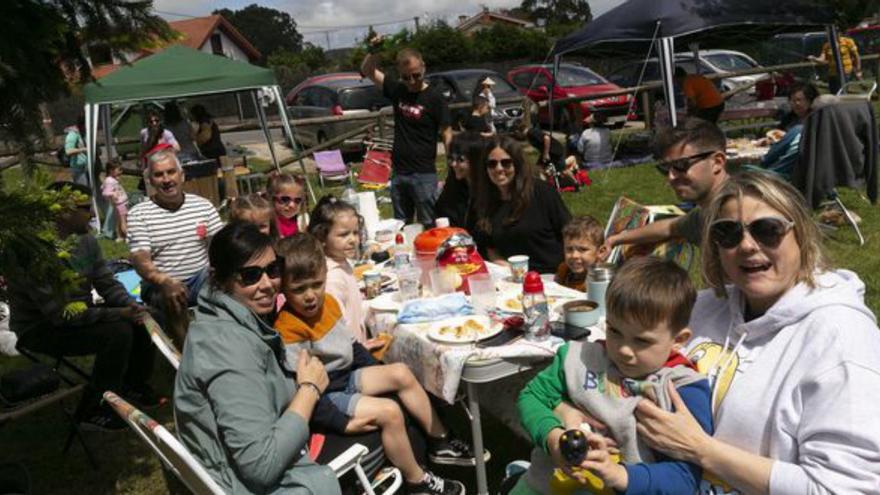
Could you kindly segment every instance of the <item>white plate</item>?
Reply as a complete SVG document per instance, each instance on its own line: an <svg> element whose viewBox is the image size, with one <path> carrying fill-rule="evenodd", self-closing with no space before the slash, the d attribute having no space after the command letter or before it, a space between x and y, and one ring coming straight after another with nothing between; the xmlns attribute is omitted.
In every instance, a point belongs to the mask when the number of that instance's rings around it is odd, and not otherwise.
<svg viewBox="0 0 880 495"><path fill-rule="evenodd" d="M389 292L383 293L367 302L374 311L387 312L397 312L402 308L402 304L399 299L399 291Z"/></svg>
<svg viewBox="0 0 880 495"><path fill-rule="evenodd" d="M501 332L504 328L502 323L493 323L488 317L480 315L450 318L441 322L433 322L428 329L428 337L432 340L443 343L452 344L467 344L486 339L494 336ZM469 328L471 326L476 326L476 330Z"/></svg>
<svg viewBox="0 0 880 495"><path fill-rule="evenodd" d="M496 307L497 310L506 313L523 313L521 291L507 291L498 295ZM546 291L545 292L551 312L556 311L561 314L561 306L565 303L572 300L580 298L584 298L582 295L578 296L576 292L569 293L563 292Z"/></svg>

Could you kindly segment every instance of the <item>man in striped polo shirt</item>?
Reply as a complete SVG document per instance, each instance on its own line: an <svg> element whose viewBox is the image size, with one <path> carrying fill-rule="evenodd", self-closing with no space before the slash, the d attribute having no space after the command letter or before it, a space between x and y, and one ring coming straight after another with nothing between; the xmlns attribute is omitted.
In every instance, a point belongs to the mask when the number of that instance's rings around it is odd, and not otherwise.
<svg viewBox="0 0 880 495"><path fill-rule="evenodd" d="M207 251L209 240L222 226L217 210L206 198L183 192L184 173L176 156L171 150L161 150L149 156L147 178L156 192L150 200L134 206L128 214L128 239L132 262L142 279L142 297L145 302L162 310L165 318L164 322L179 348L182 348L188 325L188 307L194 305L199 291L207 275L208 258Z"/></svg>

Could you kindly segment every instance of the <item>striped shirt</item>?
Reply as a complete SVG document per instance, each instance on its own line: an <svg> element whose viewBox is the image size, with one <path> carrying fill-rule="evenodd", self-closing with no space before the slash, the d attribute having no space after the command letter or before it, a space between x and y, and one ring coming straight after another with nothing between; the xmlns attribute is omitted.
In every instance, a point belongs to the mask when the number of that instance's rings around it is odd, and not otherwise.
<svg viewBox="0 0 880 495"><path fill-rule="evenodd" d="M838 42L844 73L848 75L853 71L855 60L859 55L858 48L853 39L845 36L839 36ZM837 69L831 48L830 43L826 42L822 48L822 54L828 62L829 69L829 73L833 75L837 75Z"/></svg>
<svg viewBox="0 0 880 495"><path fill-rule="evenodd" d="M186 280L207 266L208 262L207 250L209 238L221 229L222 224L216 209L208 200L194 194L185 194L184 202L178 210L171 211L161 207L151 200L137 204L128 212L128 241L131 252L149 251L153 262L158 270L180 280ZM205 226L206 236L199 236L200 225Z"/></svg>

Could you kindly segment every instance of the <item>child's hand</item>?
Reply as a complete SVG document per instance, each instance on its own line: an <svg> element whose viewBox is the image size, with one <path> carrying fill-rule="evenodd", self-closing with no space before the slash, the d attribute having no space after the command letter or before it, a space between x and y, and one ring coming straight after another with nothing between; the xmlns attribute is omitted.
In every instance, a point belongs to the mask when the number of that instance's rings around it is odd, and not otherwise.
<svg viewBox="0 0 880 495"><path fill-rule="evenodd" d="M591 448L581 466L582 467L591 471L604 481L606 486L618 491L625 491L628 484L628 476L625 468L613 459L611 450L606 441L605 437L597 434L589 433L587 439Z"/></svg>

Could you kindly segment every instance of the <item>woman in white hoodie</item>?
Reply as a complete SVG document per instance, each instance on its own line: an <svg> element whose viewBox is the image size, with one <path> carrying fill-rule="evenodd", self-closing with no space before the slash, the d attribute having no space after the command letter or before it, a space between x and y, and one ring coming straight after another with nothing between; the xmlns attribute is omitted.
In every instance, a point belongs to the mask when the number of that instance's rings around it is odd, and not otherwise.
<svg viewBox="0 0 880 495"><path fill-rule="evenodd" d="M645 400L638 406L639 430L649 444L675 458L699 464L705 471L700 493L770 493L775 494L880 493L880 399L880 335L874 314L863 304L864 285L853 271L827 269L821 247L820 235L799 193L791 185L768 174L756 172L731 177L720 189L706 213L702 252L704 279L713 290L701 291L689 323L694 335L687 352L713 384L714 437L705 434L672 389L669 393L676 398L676 413L665 412Z"/></svg>

